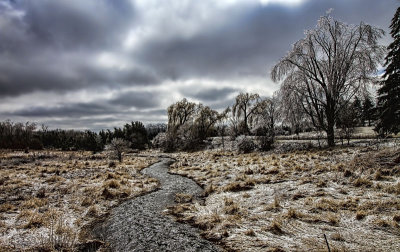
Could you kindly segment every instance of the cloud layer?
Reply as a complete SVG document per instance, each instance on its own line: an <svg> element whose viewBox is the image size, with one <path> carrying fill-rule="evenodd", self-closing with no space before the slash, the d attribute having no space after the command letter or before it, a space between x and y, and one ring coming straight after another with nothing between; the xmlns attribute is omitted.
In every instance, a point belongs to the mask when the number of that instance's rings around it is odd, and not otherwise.
<svg viewBox="0 0 400 252"><path fill-rule="evenodd" d="M268 78L269 69L290 49L291 44L303 37L303 32L314 27L318 18L331 8L334 17L348 23L366 22L386 30L398 4L396 0L375 1L377 0L252 0L196 1L130 0L117 1L107 0L67 1L39 0L6 0L0 2L0 119L43 122L53 127L67 128L71 127L96 129L115 126L131 120L139 120L146 122L166 121L166 106L184 97L221 109L233 102L233 96L242 91L257 92L266 97L279 87ZM381 42L387 44L391 39L387 37Z"/></svg>

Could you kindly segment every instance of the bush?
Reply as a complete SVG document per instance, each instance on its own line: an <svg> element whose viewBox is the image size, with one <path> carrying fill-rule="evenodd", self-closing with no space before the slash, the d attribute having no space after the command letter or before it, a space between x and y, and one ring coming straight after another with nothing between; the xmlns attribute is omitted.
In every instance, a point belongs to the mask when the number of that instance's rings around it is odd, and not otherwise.
<svg viewBox="0 0 400 252"><path fill-rule="evenodd" d="M118 159L119 162L122 162L122 153L128 149L129 143L125 140L118 138L114 138L109 145L106 146L106 150L109 151L110 158Z"/></svg>
<svg viewBox="0 0 400 252"><path fill-rule="evenodd" d="M273 137L264 136L261 136L257 137L259 148L261 151L268 151L272 149L273 149L273 145L274 141Z"/></svg>
<svg viewBox="0 0 400 252"><path fill-rule="evenodd" d="M164 149L167 144L167 133L163 132L160 132L153 138L152 142L152 146L153 148L157 148Z"/></svg>
<svg viewBox="0 0 400 252"><path fill-rule="evenodd" d="M170 130L172 131L165 133L160 133L154 138L152 143L154 148L161 148L164 152L185 151L195 151L200 149L204 147L204 143L201 139L196 137L187 127L182 127L177 131Z"/></svg>
<svg viewBox="0 0 400 252"><path fill-rule="evenodd" d="M248 153L252 151L256 148L256 145L251 138L247 137L242 135L237 138L237 145L238 151L244 153Z"/></svg>

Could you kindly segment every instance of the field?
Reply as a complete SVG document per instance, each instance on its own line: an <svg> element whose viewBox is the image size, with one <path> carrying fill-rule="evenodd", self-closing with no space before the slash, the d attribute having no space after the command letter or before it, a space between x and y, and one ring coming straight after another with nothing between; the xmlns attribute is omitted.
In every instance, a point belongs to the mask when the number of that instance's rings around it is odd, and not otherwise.
<svg viewBox="0 0 400 252"><path fill-rule="evenodd" d="M396 147L345 147L339 146L333 149L317 149L283 152L279 148L274 152L257 152L245 154L229 151L212 150L189 153L182 152L171 154L177 161L170 166L170 172L191 178L204 188L203 199L197 200L191 195L176 194L176 205L169 207L167 213L180 222L186 222L199 228L204 237L220 245L228 251L327 251L325 235L332 251L399 251L400 245L400 149ZM140 170L157 161L150 152L139 156L135 154L125 154L121 163L110 160L105 153L45 151L27 153L4 151L0 153L0 251L40 250L45 251L94 247L93 242L87 232L92 224L108 214L109 210L123 201L159 188L159 181L140 174Z"/></svg>
<svg viewBox="0 0 400 252"><path fill-rule="evenodd" d="M157 161L154 157L140 157L130 154L126 154L122 163L110 161L104 153L94 155L89 152L77 152L43 151L30 153L3 151L0 156L0 251L31 250L49 251L53 249L67 250L77 245L85 246L88 238L84 228L98 218L104 215L114 206L122 201L153 190L158 187L158 180L141 175L140 170Z"/></svg>
<svg viewBox="0 0 400 252"><path fill-rule="evenodd" d="M262 153L239 154L232 152L210 151L191 153L179 153L175 155L177 162L171 166L170 172L183 175L193 179L204 188L204 202L186 202L170 208L170 213L176 217L178 221L190 223L200 228L204 237L220 244L229 251L327 251L326 237L332 251L400 251L400 151L398 147L381 149L364 147L338 148L328 150L295 151L281 154Z"/></svg>

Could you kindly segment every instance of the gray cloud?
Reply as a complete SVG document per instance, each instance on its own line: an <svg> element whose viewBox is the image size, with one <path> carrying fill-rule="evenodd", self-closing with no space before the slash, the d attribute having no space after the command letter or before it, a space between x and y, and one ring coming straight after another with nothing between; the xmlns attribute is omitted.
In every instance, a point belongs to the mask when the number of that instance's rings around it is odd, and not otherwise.
<svg viewBox="0 0 400 252"><path fill-rule="evenodd" d="M205 88L201 90L196 92L192 92L189 90L183 90L183 94L187 95L188 96L202 101L209 102L217 101L226 99L227 97L233 93L238 92L238 90L237 89L225 87L226 88Z"/></svg>
<svg viewBox="0 0 400 252"><path fill-rule="evenodd" d="M156 84L160 81L155 74L147 70L128 66L122 69L100 67L96 59L105 52L120 54L121 42L134 20L135 14L132 6L125 1L112 1L108 0L94 1L56 1L44 0L34 1L22 0L20 1L5 1L0 6L0 15L5 27L0 38L0 86L2 90L0 96L14 96L35 91L65 91L95 86L142 85Z"/></svg>
<svg viewBox="0 0 400 252"><path fill-rule="evenodd" d="M304 30L313 28L318 18L330 8L334 9L332 16L348 23L357 23L363 21L387 30L398 4L396 0L377 1L373 0L308 0L298 5L290 7L278 4L261 5L258 0L239 1L229 4L224 1L176 1L150 0L146 1L80 0L57 1L49 0L2 0L0 6L0 121L8 118L22 120L39 119L61 127L66 126L97 128L133 118L150 121L165 120L166 111L160 97L175 103L174 97L185 96L196 99L215 108L222 108L233 103L231 95L250 87L257 91L258 86L250 81L256 79L265 79L265 89L259 91L261 95L273 92L274 87L268 77L271 66L288 51L293 43L303 37ZM60 100L44 105L33 105L36 93L45 93L58 96ZM118 94L93 100L89 90L108 90ZM26 96L26 105L20 103L17 109L10 109L8 103L15 101ZM202 83L202 79L216 83L223 81L225 85L212 87ZM71 97L71 93L86 90L88 97ZM187 80L200 83L196 87L176 84ZM140 90L149 90L167 90L166 94ZM65 118L61 121L53 121L53 117ZM119 93L124 88L131 90L127 93ZM227 87L226 83L232 83L232 87ZM386 37L383 41L387 42L391 39ZM171 88L163 86L171 84ZM103 122L103 118L110 119Z"/></svg>
<svg viewBox="0 0 400 252"><path fill-rule="evenodd" d="M106 106L97 104L78 103L80 104L62 104L56 107L46 107L42 106L34 107L18 110L14 112L7 114L12 115L28 117L73 117L90 116L102 114L107 114L116 112L116 110Z"/></svg>
<svg viewBox="0 0 400 252"><path fill-rule="evenodd" d="M219 14L224 15L230 15L231 19L227 22L216 23L211 26L205 26L203 30L190 37L183 36L175 36L168 40L162 39L163 33L152 39L138 54L142 62L156 68L161 75L174 79L200 77L206 77L222 79L250 75L266 75L272 65L290 49L291 44L303 37L304 30L315 27L317 19L330 8L334 9L333 16L337 16L344 21L358 23L363 20L386 29L393 11L387 7L388 2L395 6L396 1L391 1L359 0L350 1L346 0L333 1L325 0L313 0L305 3L297 9L293 10L282 6L276 5L267 8L245 2L241 4L235 5ZM385 15L377 15L377 13L385 13Z"/></svg>
<svg viewBox="0 0 400 252"><path fill-rule="evenodd" d="M127 92L115 98L111 101L112 104L121 105L128 107L133 107L141 109L150 108L154 108L160 105L159 94L155 92Z"/></svg>

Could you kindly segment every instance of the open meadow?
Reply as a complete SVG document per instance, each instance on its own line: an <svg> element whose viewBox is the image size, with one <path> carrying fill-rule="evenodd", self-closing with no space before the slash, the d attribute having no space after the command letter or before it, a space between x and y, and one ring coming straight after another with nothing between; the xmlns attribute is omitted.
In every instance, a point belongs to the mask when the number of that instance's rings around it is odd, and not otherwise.
<svg viewBox="0 0 400 252"><path fill-rule="evenodd" d="M87 226L100 217L107 214L109 210L120 202L151 191L158 187L158 180L141 174L140 170L157 161L155 157L139 157L133 154L126 154L122 163L110 161L104 153L94 155L90 152L35 151L27 154L21 152L1 151L0 159L0 251L14 251L29 250L34 251L71 250L79 247L83 249L87 246L91 246L86 230Z"/></svg>
<svg viewBox="0 0 400 252"><path fill-rule="evenodd" d="M170 173L185 175L194 180L204 188L204 202L192 201L190 195L177 195L178 205L170 208L169 212L176 217L178 221L190 223L200 228L204 237L222 245L228 251L327 251L326 236L332 251L400 251L400 148L338 147L331 149L300 151L278 154L269 152L261 153L238 154L234 152L208 151L174 154L177 161L171 166Z"/></svg>

